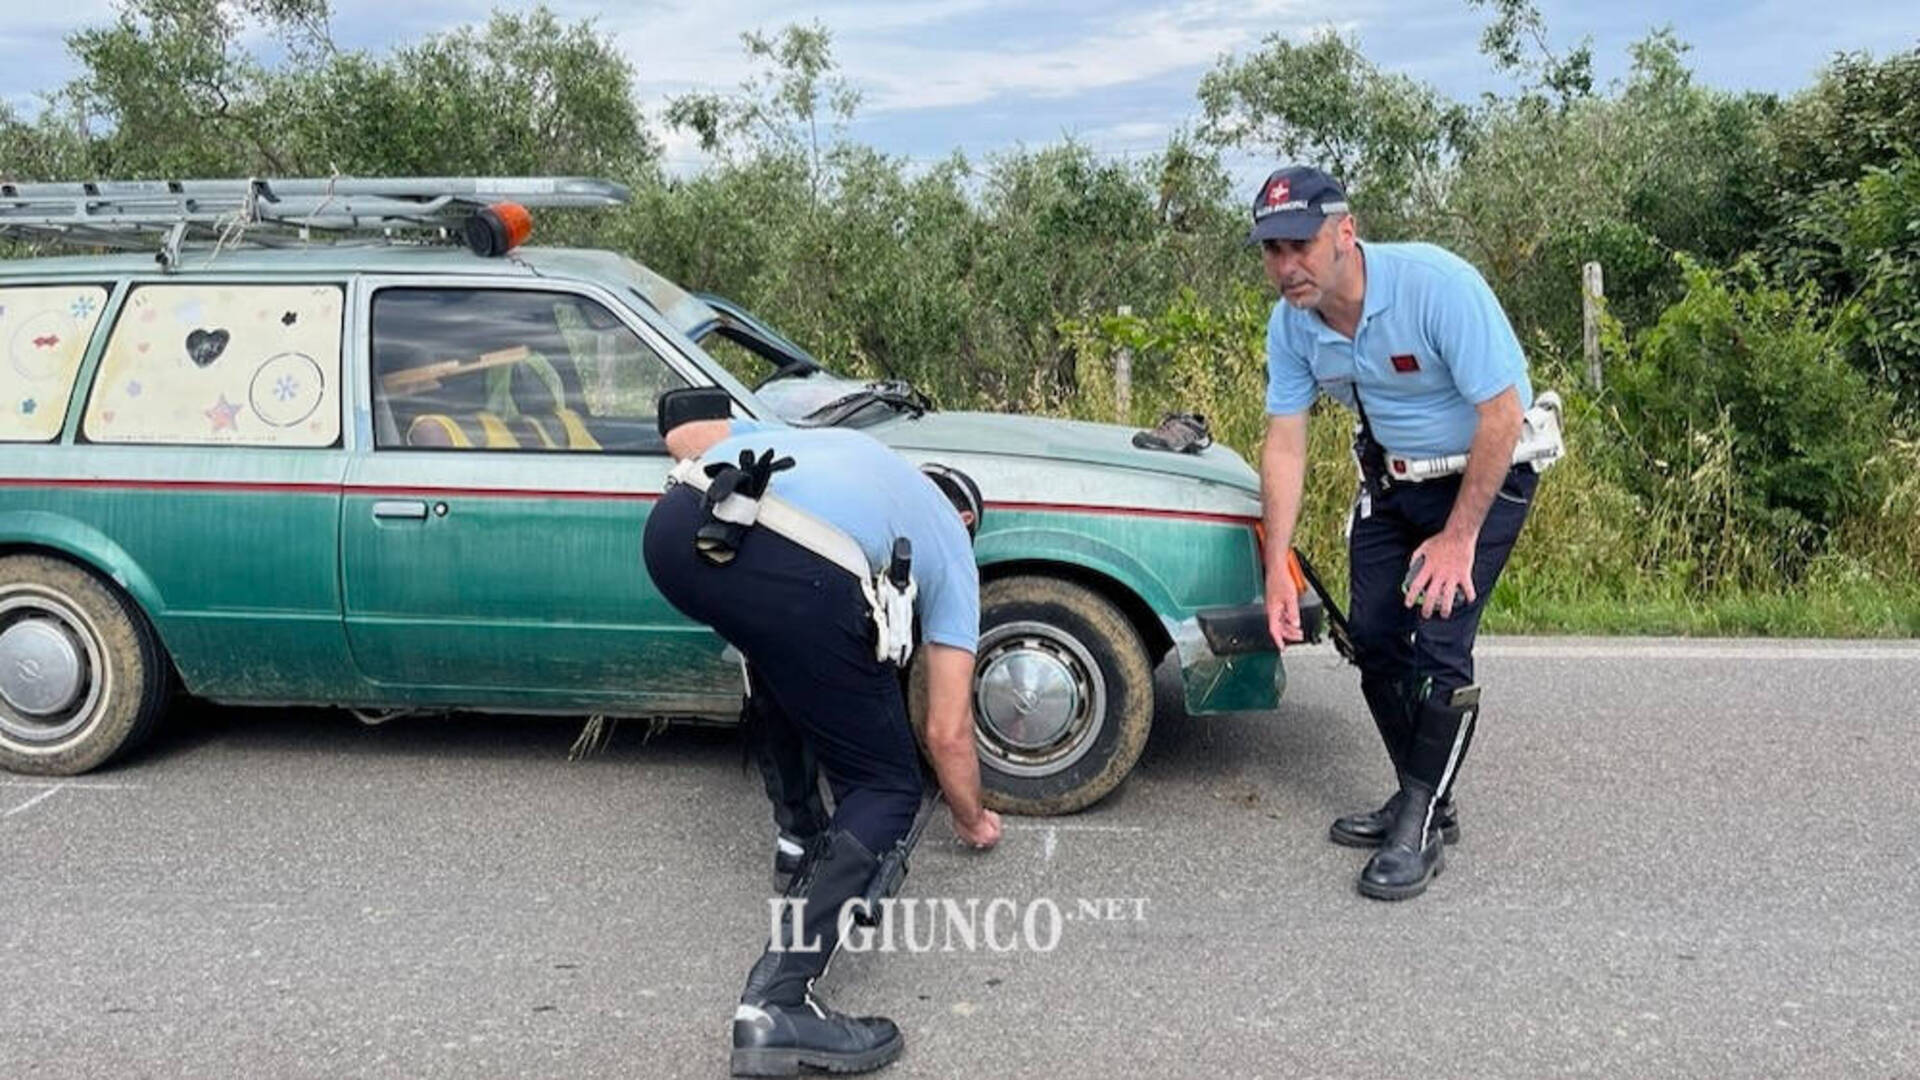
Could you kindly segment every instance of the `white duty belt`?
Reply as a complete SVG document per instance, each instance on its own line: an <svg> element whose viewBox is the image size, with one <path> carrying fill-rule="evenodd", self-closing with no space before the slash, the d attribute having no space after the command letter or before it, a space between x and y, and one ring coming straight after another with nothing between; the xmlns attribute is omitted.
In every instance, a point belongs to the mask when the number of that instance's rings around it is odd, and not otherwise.
<svg viewBox="0 0 1920 1080"><path fill-rule="evenodd" d="M1539 395L1533 407L1525 414L1522 433L1514 448L1511 465L1528 465L1536 472L1543 472L1563 457L1565 452L1561 423L1561 400L1555 392L1547 391ZM1385 454L1386 478L1395 483L1414 483L1458 474L1465 471L1469 455L1461 454L1427 458L1418 458L1390 453Z"/></svg>
<svg viewBox="0 0 1920 1080"><path fill-rule="evenodd" d="M736 525L765 527L842 568L852 575L860 585L877 630L875 658L904 668L913 650L913 603L917 596L917 582L910 577L904 589L893 584L884 571L874 571L859 543L838 527L768 492L756 499L735 492L712 509L714 516ZM668 475L669 484L685 484L705 494L712 482L701 459L683 459Z"/></svg>

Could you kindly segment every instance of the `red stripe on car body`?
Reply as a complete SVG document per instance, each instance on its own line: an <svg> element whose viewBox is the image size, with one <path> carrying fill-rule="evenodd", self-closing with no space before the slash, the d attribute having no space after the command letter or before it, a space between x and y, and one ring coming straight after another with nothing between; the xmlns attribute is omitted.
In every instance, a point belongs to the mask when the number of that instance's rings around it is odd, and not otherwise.
<svg viewBox="0 0 1920 1080"><path fill-rule="evenodd" d="M660 493L578 490L444 487L434 486L363 485L207 480L129 480L125 479L0 477L0 488L61 488L285 494L348 494L357 496L591 499L657 501ZM1068 513L1172 519L1250 527L1259 520L1256 516L1197 511L1049 502L988 501L988 509L1034 513Z"/></svg>

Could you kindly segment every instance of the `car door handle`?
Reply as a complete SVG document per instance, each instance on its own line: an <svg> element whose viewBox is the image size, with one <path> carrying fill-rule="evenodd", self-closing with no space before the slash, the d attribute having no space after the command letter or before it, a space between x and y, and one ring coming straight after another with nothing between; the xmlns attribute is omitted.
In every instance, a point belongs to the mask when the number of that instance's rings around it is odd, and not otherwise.
<svg viewBox="0 0 1920 1080"><path fill-rule="evenodd" d="M374 503L372 509L372 516L377 519L400 519L425 520L428 515L428 507L426 501L414 500L381 500Z"/></svg>

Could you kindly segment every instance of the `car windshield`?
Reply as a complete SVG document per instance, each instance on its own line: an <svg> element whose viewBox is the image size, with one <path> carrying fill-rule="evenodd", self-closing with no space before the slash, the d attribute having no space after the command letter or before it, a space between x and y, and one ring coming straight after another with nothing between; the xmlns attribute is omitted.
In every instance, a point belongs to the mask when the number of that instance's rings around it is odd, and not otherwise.
<svg viewBox="0 0 1920 1080"><path fill-rule="evenodd" d="M690 337L698 330L720 316L706 303L634 259L622 255L620 260L632 286L644 300L664 317L678 330Z"/></svg>
<svg viewBox="0 0 1920 1080"><path fill-rule="evenodd" d="M622 256L622 264L636 293L735 379L745 385L783 421L802 426L870 426L898 416L918 417L931 409L930 401L904 380L865 381L836 374L792 340L741 307L718 295L689 293L637 261Z"/></svg>

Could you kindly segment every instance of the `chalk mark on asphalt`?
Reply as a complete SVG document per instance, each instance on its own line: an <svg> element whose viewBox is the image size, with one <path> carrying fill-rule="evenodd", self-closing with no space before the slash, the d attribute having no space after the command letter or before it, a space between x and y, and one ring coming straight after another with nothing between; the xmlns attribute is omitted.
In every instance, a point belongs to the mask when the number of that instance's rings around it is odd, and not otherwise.
<svg viewBox="0 0 1920 1080"><path fill-rule="evenodd" d="M1041 833L1043 863L1051 863L1058 846L1059 833L1064 832L1123 834L1138 834L1148 831L1144 826L1129 826L1063 823L1045 824L1028 824L1004 823L1002 831L1033 831Z"/></svg>
<svg viewBox="0 0 1920 1080"><path fill-rule="evenodd" d="M66 785L57 783L24 802L23 803L7 811L0 817L9 818L28 810L62 790Z"/></svg>
<svg viewBox="0 0 1920 1080"><path fill-rule="evenodd" d="M139 790L143 785L132 784L66 780L53 781L16 779L12 780L0 780L0 787L54 788L80 790Z"/></svg>

